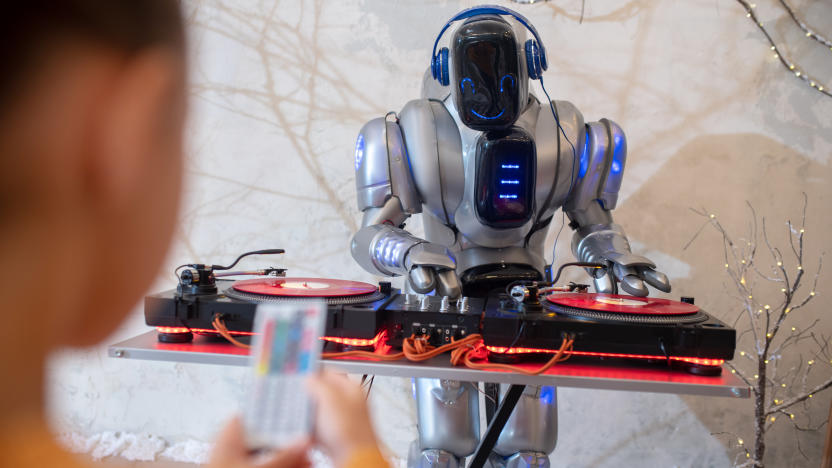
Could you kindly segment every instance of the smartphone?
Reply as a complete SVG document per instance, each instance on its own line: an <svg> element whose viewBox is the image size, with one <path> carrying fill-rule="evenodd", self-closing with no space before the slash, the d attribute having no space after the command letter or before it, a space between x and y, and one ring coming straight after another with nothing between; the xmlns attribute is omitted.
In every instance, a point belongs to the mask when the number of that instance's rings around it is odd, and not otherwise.
<svg viewBox="0 0 832 468"><path fill-rule="evenodd" d="M251 387L243 406L247 443L251 449L277 449L312 434L314 426L314 408L305 386L305 379L318 371L322 346L319 337L323 336L326 314L326 305L322 302L309 302L305 301L276 304L262 304L257 307L251 353Z"/></svg>

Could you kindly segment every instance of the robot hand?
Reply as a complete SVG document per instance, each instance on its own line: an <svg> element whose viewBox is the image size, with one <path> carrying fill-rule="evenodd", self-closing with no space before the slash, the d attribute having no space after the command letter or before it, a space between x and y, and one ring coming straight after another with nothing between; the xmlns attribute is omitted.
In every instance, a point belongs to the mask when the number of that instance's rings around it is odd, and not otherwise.
<svg viewBox="0 0 832 468"><path fill-rule="evenodd" d="M462 289L455 271L455 262L449 250L443 246L427 242L423 242L412 247L407 253L405 260L405 265L408 271L408 279L414 290L419 293L426 293L436 289L437 294L454 298L461 295Z"/></svg>
<svg viewBox="0 0 832 468"><path fill-rule="evenodd" d="M435 289L439 294L455 298L461 295L462 289L455 272L456 262L448 248L444 246L423 240L400 228L383 223L366 226L353 235L351 247L352 255L365 270L387 276L406 275L414 290L419 293L427 293Z"/></svg>
<svg viewBox="0 0 832 468"><path fill-rule="evenodd" d="M602 227L587 234L580 239L576 238L576 242L573 246L574 253L580 261L602 263L608 265L607 270L595 270L591 272L594 278L596 291L600 293L611 293L615 290L613 281L618 282L624 292L636 296L645 296L649 293L646 283L663 292L670 292L671 286L666 275L655 270L655 264L645 257L633 254L628 241L620 227L616 225Z"/></svg>

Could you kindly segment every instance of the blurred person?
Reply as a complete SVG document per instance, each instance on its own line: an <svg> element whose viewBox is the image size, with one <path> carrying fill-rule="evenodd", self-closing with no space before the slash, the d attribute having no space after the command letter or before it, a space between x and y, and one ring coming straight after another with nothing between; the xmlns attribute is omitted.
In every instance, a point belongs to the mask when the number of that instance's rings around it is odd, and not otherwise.
<svg viewBox="0 0 832 468"><path fill-rule="evenodd" d="M60 347L94 345L111 333L149 286L160 267L173 232L178 209L183 168L182 141L186 107L186 69L183 25L178 2L171 0L64 0L57 2L36 0L4 4L0 27L0 151L0 286L5 306L0 334L0 370L5 378L0 393L0 467L80 467L84 464L61 449L48 429L44 406L45 364L49 353ZM377 448L361 390L340 376L322 375L309 384L321 414L315 441L306 441L275 454L259 467L307 467L307 448L315 442L340 466L361 467L385 466ZM235 419L220 433L211 467L243 468L255 465L243 441L242 426Z"/></svg>

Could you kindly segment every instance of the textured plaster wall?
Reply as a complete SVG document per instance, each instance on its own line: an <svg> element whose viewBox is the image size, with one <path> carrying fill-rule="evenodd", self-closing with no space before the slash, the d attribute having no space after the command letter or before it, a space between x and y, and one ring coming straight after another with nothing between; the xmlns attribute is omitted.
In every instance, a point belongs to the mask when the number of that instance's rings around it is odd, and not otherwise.
<svg viewBox="0 0 832 468"><path fill-rule="evenodd" d="M628 132L629 156L617 219L629 233L637 252L649 254L674 280L674 295L695 295L699 304L727 320L737 311L722 271L721 240L709 230L688 249L682 249L703 220L688 209L706 207L739 233L747 226L746 199L769 218L780 242L785 218L798 218L802 191L809 195L809 251L816 253L829 248L832 145L832 99L821 96L777 66L758 32L733 0L588 2L580 24L581 1L569 0L516 8L536 24L550 53L546 84L553 98L571 100L589 120L612 117ZM172 266L188 261L225 262L245 250L280 246L288 251L280 261L258 261L288 267L291 274L374 280L352 263L347 244L360 219L354 203L353 146L357 130L366 121L417 97L434 36L449 16L475 2L423 0L277 1L186 1L185 6L191 44L191 111L186 192L177 239L155 289L173 286ZM56 430L84 436L110 431L152 434L171 444L192 439L210 441L219 424L239 407L243 370L221 367L108 359L103 348L65 353L55 358L50 369L50 401ZM556 466L730 466L734 460L733 439L711 434L731 430L750 440L750 402L666 395L564 389L560 390L560 441L553 457ZM402 457L416 430L409 381L377 378L371 399L378 431L390 454ZM758 0L758 12L779 39L787 40L786 51L816 77L832 77L832 52L806 39L771 0ZM818 464L822 435L797 432L784 420L775 424L770 444L770 466L808 466ZM832 32L832 7L827 2L792 1L817 30ZM828 273L818 287L819 300L804 314L824 320L816 328L828 338L832 330L828 309L832 283ZM112 342L146 330L138 307ZM821 423L829 405L829 394L812 400L813 424ZM559 258L568 259L569 232L563 232L558 248ZM832 366L824 364L813 376L829 375Z"/></svg>

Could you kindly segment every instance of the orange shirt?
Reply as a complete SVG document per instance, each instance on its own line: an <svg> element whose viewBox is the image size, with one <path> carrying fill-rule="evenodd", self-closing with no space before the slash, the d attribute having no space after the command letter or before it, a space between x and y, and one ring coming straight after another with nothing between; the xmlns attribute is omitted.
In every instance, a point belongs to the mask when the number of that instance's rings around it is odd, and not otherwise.
<svg viewBox="0 0 832 468"><path fill-rule="evenodd" d="M390 466L377 449L373 448L367 448L355 452L350 456L345 464L340 468L388 468Z"/></svg>

